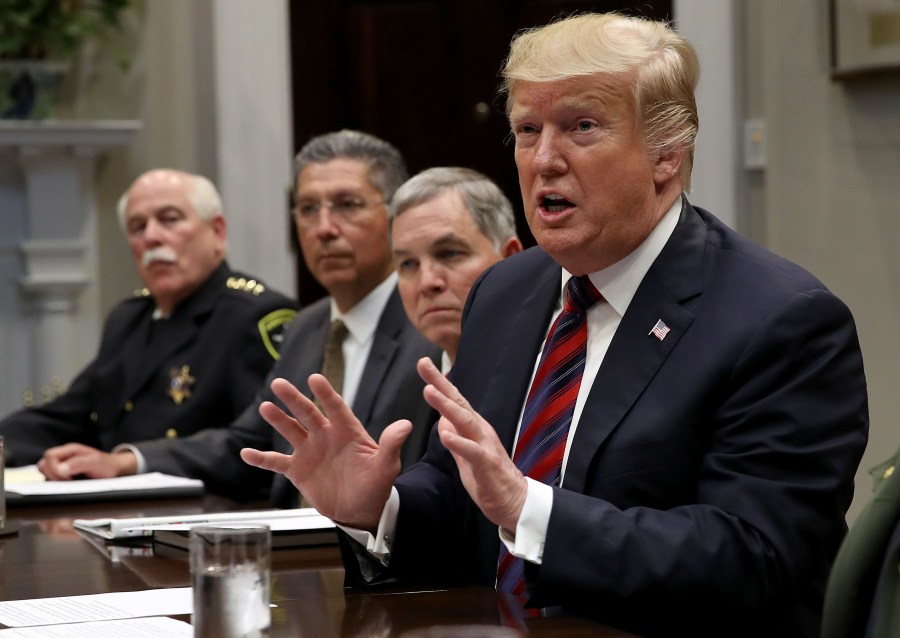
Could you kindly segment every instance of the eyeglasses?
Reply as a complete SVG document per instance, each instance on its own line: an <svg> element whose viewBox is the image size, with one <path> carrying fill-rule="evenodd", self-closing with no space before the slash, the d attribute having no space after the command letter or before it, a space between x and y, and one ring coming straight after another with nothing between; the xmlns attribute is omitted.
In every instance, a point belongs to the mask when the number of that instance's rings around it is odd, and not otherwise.
<svg viewBox="0 0 900 638"><path fill-rule="evenodd" d="M339 197L334 200L318 201L301 201L296 204L294 212L298 223L303 224L313 224L318 222L322 208L328 208L333 215L341 220L349 220L364 210L382 204L383 200L369 202L360 197Z"/></svg>

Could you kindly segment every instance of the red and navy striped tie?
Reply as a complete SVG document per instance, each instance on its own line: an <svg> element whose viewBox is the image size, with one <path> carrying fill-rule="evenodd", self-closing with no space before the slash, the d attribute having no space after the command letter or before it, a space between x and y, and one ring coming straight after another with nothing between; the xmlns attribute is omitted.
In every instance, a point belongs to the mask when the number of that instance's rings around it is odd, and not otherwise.
<svg viewBox="0 0 900 638"><path fill-rule="evenodd" d="M587 276L570 278L567 284L565 306L551 328L524 409L520 432L513 459L524 475L549 485L559 486L564 451L585 366L587 335L586 311L602 297ZM524 562L510 554L501 541L496 590L511 593L524 599Z"/></svg>

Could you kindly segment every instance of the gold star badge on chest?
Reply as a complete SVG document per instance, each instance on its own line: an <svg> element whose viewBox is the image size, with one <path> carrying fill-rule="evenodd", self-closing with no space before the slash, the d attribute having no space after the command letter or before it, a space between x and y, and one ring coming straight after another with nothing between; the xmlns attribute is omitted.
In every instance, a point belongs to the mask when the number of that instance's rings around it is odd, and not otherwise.
<svg viewBox="0 0 900 638"><path fill-rule="evenodd" d="M191 396L193 386L197 379L190 374L190 366L184 364L180 369L174 368L170 370L170 380L168 394L176 405L181 405L183 401Z"/></svg>

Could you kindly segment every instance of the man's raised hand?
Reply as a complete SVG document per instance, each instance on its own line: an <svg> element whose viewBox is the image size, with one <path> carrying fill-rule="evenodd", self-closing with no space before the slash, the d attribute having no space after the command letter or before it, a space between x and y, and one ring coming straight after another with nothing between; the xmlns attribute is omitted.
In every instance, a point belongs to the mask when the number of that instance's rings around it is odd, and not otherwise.
<svg viewBox="0 0 900 638"><path fill-rule="evenodd" d="M262 403L259 409L260 415L294 446L291 455L245 448L241 450L241 457L248 464L285 475L320 513L346 526L375 531L384 505L390 495L391 487L401 468L400 448L412 429L411 421L403 420L388 425L377 444L340 396L321 374L312 374L309 379L309 387L321 406L321 410L286 379L274 379L270 388L288 410L283 410L270 401Z"/></svg>

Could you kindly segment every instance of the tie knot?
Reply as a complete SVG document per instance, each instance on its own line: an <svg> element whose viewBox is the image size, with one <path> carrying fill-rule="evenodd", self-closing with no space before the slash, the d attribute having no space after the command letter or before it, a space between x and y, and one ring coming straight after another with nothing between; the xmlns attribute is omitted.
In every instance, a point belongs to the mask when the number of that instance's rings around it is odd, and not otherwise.
<svg viewBox="0 0 900 638"><path fill-rule="evenodd" d="M572 311L585 312L598 301L603 297L586 275L576 277L574 276L568 280L566 288L566 309Z"/></svg>

